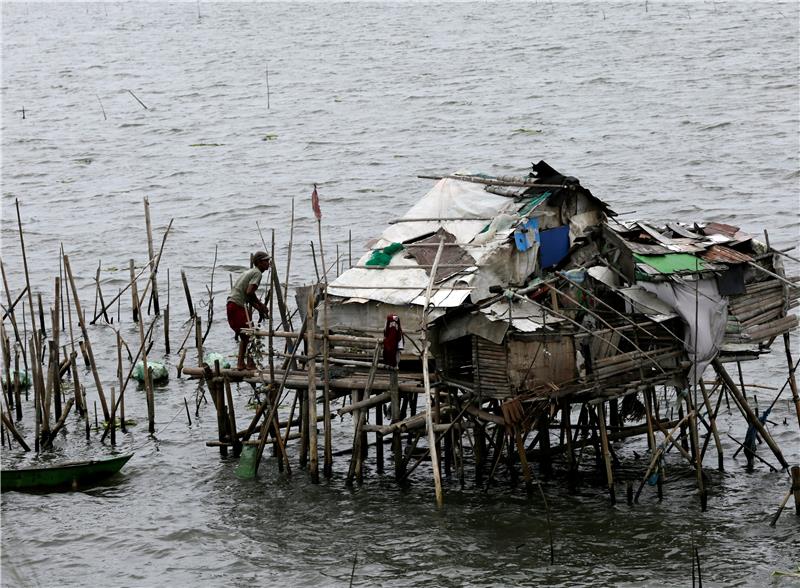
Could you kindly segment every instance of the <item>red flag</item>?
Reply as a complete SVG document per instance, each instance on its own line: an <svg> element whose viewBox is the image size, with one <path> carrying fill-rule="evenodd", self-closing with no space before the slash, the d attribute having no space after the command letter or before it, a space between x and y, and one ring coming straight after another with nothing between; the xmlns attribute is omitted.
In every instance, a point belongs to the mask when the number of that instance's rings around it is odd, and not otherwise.
<svg viewBox="0 0 800 588"><path fill-rule="evenodd" d="M314 184L314 189L312 193L312 207L315 216L318 221L321 220L321 212L317 190L316 184Z"/></svg>

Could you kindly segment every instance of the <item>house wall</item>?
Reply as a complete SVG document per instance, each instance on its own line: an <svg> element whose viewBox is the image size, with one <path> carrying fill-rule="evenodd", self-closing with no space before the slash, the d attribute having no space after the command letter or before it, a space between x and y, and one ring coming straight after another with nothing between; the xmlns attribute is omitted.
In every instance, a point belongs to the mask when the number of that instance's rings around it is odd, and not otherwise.
<svg viewBox="0 0 800 588"><path fill-rule="evenodd" d="M541 341L526 341L509 339L506 343L508 351L508 377L511 388L518 391L530 390L551 383L557 386L574 381L577 377L574 343L571 336Z"/></svg>

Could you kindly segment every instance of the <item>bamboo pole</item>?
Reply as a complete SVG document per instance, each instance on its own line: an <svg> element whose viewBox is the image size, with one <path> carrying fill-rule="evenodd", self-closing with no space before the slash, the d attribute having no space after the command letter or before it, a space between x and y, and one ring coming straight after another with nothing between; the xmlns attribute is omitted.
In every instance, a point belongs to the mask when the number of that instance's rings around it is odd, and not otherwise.
<svg viewBox="0 0 800 588"><path fill-rule="evenodd" d="M353 414L356 425L354 429L353 451L346 481L348 485L352 484L353 477L355 476L360 485L363 480L364 442L364 429L368 408L356 409ZM373 353L373 361L367 381L359 401L357 390L353 390L354 404L361 403L368 401L374 383L375 375L377 369L380 347L376 344Z"/></svg>
<svg viewBox="0 0 800 588"><path fill-rule="evenodd" d="M40 325L40 331L42 338L47 338L47 330L46 332L44 313L41 293L37 291L37 300L39 317ZM41 351L44 352L44 350Z"/></svg>
<svg viewBox="0 0 800 588"><path fill-rule="evenodd" d="M795 365L791 354L790 337L789 333L784 333L783 337L786 357L789 368L789 382L790 388L799 426L800 426L800 393L798 393L798 388L795 376Z"/></svg>
<svg viewBox="0 0 800 588"><path fill-rule="evenodd" d="M116 446L116 425L115 402L115 387L111 385L111 389L110 393L112 409L111 410L111 418L110 425L111 429L110 438L110 442L112 446Z"/></svg>
<svg viewBox="0 0 800 588"><path fill-rule="evenodd" d="M147 239L148 255L148 259L154 259L154 251L152 229L151 219L150 214L149 199L145 196L143 200L145 213L145 219ZM152 285L152 298L154 313L160 315L157 280L157 268L155 264L151 267L150 278L150 282ZM140 304L140 312L141 310L141 302Z"/></svg>
<svg viewBox="0 0 800 588"><path fill-rule="evenodd" d="M0 411L0 416L4 425L5 425L7 431L9 431L17 442L26 452L30 452L31 450L24 438L17 430L13 424L10 418L6 417L5 411ZM37 448L38 446L38 439L37 441ZM38 447L37 450L38 453Z"/></svg>
<svg viewBox="0 0 800 588"><path fill-rule="evenodd" d="M606 475L610 500L612 505L616 503L615 491L608 436L606 426L606 419L605 402L599 402L599 410L595 416L598 420L600 436L602 447L602 453L605 464Z"/></svg>
<svg viewBox="0 0 800 588"><path fill-rule="evenodd" d="M716 358L711 362L717 373L723 380L728 389L752 425L766 442L783 468L788 469L789 466L776 443L747 402L718 358Z"/></svg>
<svg viewBox="0 0 800 588"><path fill-rule="evenodd" d="M83 335L83 340L98 394L105 419L108 420L110 415L97 368L94 358L88 331L83 313L81 309L79 298L68 257L65 253L63 257L66 276L69 281L73 296L77 318Z"/></svg>
<svg viewBox="0 0 800 588"><path fill-rule="evenodd" d="M61 307L60 302L61 280L57 275L55 278L55 305L53 313L52 325L54 364L54 375L53 382L55 402L55 410L56 420L60 419L61 413L61 389L60 360L59 352L60 350L60 325Z"/></svg>
<svg viewBox="0 0 800 588"><path fill-rule="evenodd" d="M35 434L35 448L37 455L41 447L41 438L43 435L42 415L43 417L41 388L39 382L39 373L41 366L38 361L31 361L31 371L32 385L34 393ZM29 350L33 355L38 357L37 342L37 336L32 333L30 341Z"/></svg>
<svg viewBox="0 0 800 588"><path fill-rule="evenodd" d="M124 405L124 391L122 353L122 337L118 329L116 333L117 363L117 372L120 395L119 401L120 427L122 432L127 433L126 429ZM112 408L112 415L116 414L116 404Z"/></svg>
<svg viewBox="0 0 800 588"><path fill-rule="evenodd" d="M15 401L16 415L16 419L18 422L22 420L23 416L22 411L22 406L20 390L19 363L19 353L17 349L17 345L15 343L14 358L14 385L13 383Z"/></svg>
<svg viewBox="0 0 800 588"><path fill-rule="evenodd" d="M486 178L481 176L454 174L448 175L418 175L417 177L421 179L430 179L435 180L448 179L493 186L518 187L555 188L563 188L568 186L565 184L544 184L525 178L506 176L502 176L495 178ZM464 220L462 218L453 220Z"/></svg>
<svg viewBox="0 0 800 588"><path fill-rule="evenodd" d="M8 306L7 314L10 318L16 341L20 343L27 340L21 339L16 320L14 309L18 301L27 293L29 293L29 287L27 284L27 277L25 287L16 300L12 303L10 295L10 291L2 259L0 259L0 270L2 274L3 283L6 294L9 307ZM26 354L23 354L23 362L27 373L28 370L28 366ZM5 315L2 319L5 320Z"/></svg>
<svg viewBox="0 0 800 588"><path fill-rule="evenodd" d="M285 446L276 423L276 416L279 404L279 396L276 394L274 401L268 414L262 425L259 438L255 459L255 464L254 469L257 474L270 428L273 428L275 437L279 450L282 454L287 473L287 475L291 475L291 470Z"/></svg>
<svg viewBox="0 0 800 588"><path fill-rule="evenodd" d="M718 468L720 472L724 472L724 459L722 447L716 424L716 410L712 411L710 399L702 379L699 384L704 403L709 419L710 433L714 439L718 457ZM700 454L700 463L702 461L705 450L705 444ZM722 394L720 391L720 400ZM717 408L719 407L719 402Z"/></svg>
<svg viewBox="0 0 800 588"><path fill-rule="evenodd" d="M121 406L124 408L124 392L132 376L136 363L145 349L141 345L136 354L131 361L131 366L125 379L121 387L121 390L116 402L117 408ZM151 323L145 336L145 340L149 341L156 323L155 319ZM101 438L102 443L109 432L107 427L106 427ZM124 411L122 411L121 415L124 419Z"/></svg>
<svg viewBox="0 0 800 588"><path fill-rule="evenodd" d="M275 353L272 334L273 328L274 298L274 290L273 281L270 277L270 282L267 289L268 303L268 328L270 332L268 339L268 354L270 378L270 385L274 385L275 381L275 376L274 357ZM275 254L275 232L272 228L271 235L270 262L269 270L272 274L274 265L273 261Z"/></svg>
<svg viewBox="0 0 800 588"><path fill-rule="evenodd" d="M283 295L284 301L288 296L288 291L290 271L293 248L294 222L295 210L294 212L295 205L294 196L291 202L291 215L290 222L289 241L288 246L286 268ZM276 271L274 267L272 271Z"/></svg>
<svg viewBox="0 0 800 588"><path fill-rule="evenodd" d="M229 427L227 416L225 412L225 395L224 384L220 377L220 369L219 360L215 360L213 375L216 377L211 377L212 372L210 367L204 365L204 370L207 375L206 379L216 412L218 431L219 448L221 457L226 457L228 452L228 447L237 431L231 431L227 441L226 440L226 431Z"/></svg>
<svg viewBox="0 0 800 588"><path fill-rule="evenodd" d="M319 484L316 408L316 366L315 331L316 327L315 306L315 289L312 290L307 300L306 312L308 317L307 328L308 333L307 354L310 360L307 364L308 378L306 431L308 431L309 447L309 469L312 483Z"/></svg>
<svg viewBox="0 0 800 588"><path fill-rule="evenodd" d="M184 270L181 268L181 278L183 286L185 297L190 315L190 319L195 317L195 310L194 306L192 302L191 293L188 285L188 281Z"/></svg>
<svg viewBox="0 0 800 588"><path fill-rule="evenodd" d="M24 242L24 235L22 225L18 199L15 199L16 215L17 215L19 236L22 255L24 272L28 299L28 307L31 314L31 319L35 331L35 322L33 318L34 308L28 268L26 252ZM23 307L23 329L26 330L24 315L24 304ZM27 333L24 338L27 342ZM28 369L26 361L26 370ZM37 447L37 454L38 452L38 445Z"/></svg>
<svg viewBox="0 0 800 588"><path fill-rule="evenodd" d="M107 308L104 299L100 282L101 265L101 261L98 261L98 265L95 276L96 292L96 298L99 297L101 308L100 313L97 313L96 304L97 300L96 299L94 314L98 315L102 315L107 323L111 322L110 321L106 311Z"/></svg>
<svg viewBox="0 0 800 588"><path fill-rule="evenodd" d="M652 470L658 463L659 458L667 451L668 447L663 444L657 448L641 481L634 498L634 502L638 503L641 492ZM677 422L672 430L668 433L666 433L666 438L672 440L670 446L674 445L675 441L672 436L689 417L689 415L686 415Z"/></svg>
<svg viewBox="0 0 800 588"><path fill-rule="evenodd" d="M687 407L687 413L691 415L689 420L690 426L690 433L692 440L692 445L694 453L694 461L698 491L700 495L701 505L701 511L704 512L707 510L707 494L704 484L702 466L702 460L700 452L698 428L697 425L697 410L693 403L689 394L687 394L685 400Z"/></svg>
<svg viewBox="0 0 800 588"><path fill-rule="evenodd" d="M140 319L138 322L143 371L143 375L148 417L148 427L150 435L155 433L154 418L154 398L151 378L147 360L147 348L143 320L136 282L134 281L132 288L133 297L136 303L137 312ZM122 390L120 395L122 397Z"/></svg>
<svg viewBox="0 0 800 588"><path fill-rule="evenodd" d="M228 411L230 435L230 440L233 446L233 453L234 457L239 457L242 450L242 445L237 436L236 418L232 395L232 392L229 379L225 377L224 384L225 392L228 404Z"/></svg>
<svg viewBox="0 0 800 588"><path fill-rule="evenodd" d="M131 294L132 312L132 319L135 323L139 321L139 316L138 312L139 306L138 298L135 290L132 290ZM135 273L134 260L129 258L130 285L135 284L138 277Z"/></svg>
<svg viewBox="0 0 800 588"><path fill-rule="evenodd" d="M443 495L438 452L436 447L432 416L432 392L429 373L428 360L430 345L428 338L428 332L427 319L432 290L438 264L443 250L444 238L441 238L430 274L430 278L427 288L423 313L422 336L423 352L422 356L423 378L425 388L426 404L426 423L428 430L428 441L434 480L436 503L440 509L443 505Z"/></svg>

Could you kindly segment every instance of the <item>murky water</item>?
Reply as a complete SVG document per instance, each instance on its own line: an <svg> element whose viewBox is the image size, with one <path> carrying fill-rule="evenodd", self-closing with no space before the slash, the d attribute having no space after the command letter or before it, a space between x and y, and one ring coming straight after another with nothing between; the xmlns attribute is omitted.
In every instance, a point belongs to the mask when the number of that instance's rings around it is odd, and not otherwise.
<svg viewBox="0 0 800 588"><path fill-rule="evenodd" d="M173 218L160 275L163 306L169 271L173 349L187 330L179 270L187 272L196 301L204 300L216 248L216 320L208 343L225 354L235 351L222 315L229 274L238 270L274 229L279 263L285 263L292 201L297 215L291 279L298 284L314 275L309 242L317 237L309 201L312 182L320 185L326 258L363 252L363 244L426 192L430 183L415 176L462 169L518 175L539 158L575 176L618 211L653 218L726 221L757 233L768 227L771 242L785 248L798 241L798 8L796 3L462 4L188 4L2 4L2 255L14 295L24 284L13 199L20 199L32 285L51 301L60 243L70 256L87 313L92 309L94 273L99 259L106 298L127 282L127 260L147 257L142 197L149 196L157 241ZM215 437L215 417L206 405L188 427L182 402L195 399L196 384L174 378L156 392L158 441L148 440L141 392L131 390L127 414L139 421L118 447L138 450L120 476L88 492L44 495L9 493L2 496L2 584L10 586L349 585L366 586L650 585L683 586L691 584L691 543L700 547L705 585L786 585L769 573L800 564L800 521L787 511L774 529L767 524L789 486L785 476L760 465L748 475L727 436L725 474L705 463L713 479L708 511L701 514L692 473L671 454L663 503L646 489L640 505L609 507L600 480L588 476L574 496L556 479L544 483L552 518L556 563L550 566L546 518L541 498L504 484L488 492L447 482L445 510L436 513L428 470L418 469L411 487L400 492L389 478L370 473L364 486L351 491L343 485L347 458L338 458L334 479L315 487L297 467L289 480L268 460L258 481L241 482L205 441ZM800 434L786 391L771 415L773 432L791 464L800 462ZM106 386L114 382L114 330L98 324L90 332ZM779 388L785 375L785 357L777 353L745 370L746 381ZM86 445L72 420L58 456L74 459L108 452L95 439ZM626 465L619 479L637 481L646 465L641 441L616 447ZM132 347L139 338L124 296L122 334ZM742 439L744 427L737 414L726 415L722 428ZM346 448L350 421L344 420L336 446ZM34 460L4 451L3 465ZM775 390L760 390L758 403L770 403ZM249 394L243 387L234 392L242 405ZM164 354L159 340L152 355Z"/></svg>

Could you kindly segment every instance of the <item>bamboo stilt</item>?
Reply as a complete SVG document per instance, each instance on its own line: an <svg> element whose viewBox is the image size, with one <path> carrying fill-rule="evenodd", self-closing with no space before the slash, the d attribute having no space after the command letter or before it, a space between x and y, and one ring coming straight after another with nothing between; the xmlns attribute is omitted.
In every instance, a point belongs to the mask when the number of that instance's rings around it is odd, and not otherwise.
<svg viewBox="0 0 800 588"><path fill-rule="evenodd" d="M438 454L435 439L432 416L432 393L430 385L428 362L430 345L427 334L427 313L430 302L432 289L444 245L444 237L440 241L430 274L430 278L427 289L423 314L423 351L422 356L423 378L425 387L426 407L426 423L428 430L428 438L434 481L436 503L440 509L443 505L443 494Z"/></svg>
<svg viewBox="0 0 800 588"><path fill-rule="evenodd" d="M795 365L792 357L789 333L784 333L783 336L786 358L789 369L789 382L790 388L798 422L798 426L800 426L800 393L798 393L798 387L795 375Z"/></svg>
<svg viewBox="0 0 800 588"><path fill-rule="evenodd" d="M701 509L704 513L707 508L707 495L704 484L702 468L702 460L700 454L699 440L697 424L697 413L695 408L692 403L690 395L687 394L685 400L687 407L687 411L690 416L689 420L690 426L690 434L692 438L692 445L694 453L694 460L695 464L697 485L701 501Z"/></svg>
<svg viewBox="0 0 800 588"><path fill-rule="evenodd" d="M237 429L236 424L235 410L232 396L232 392L229 379L225 377L224 382L224 387L228 405L228 411L230 436L230 440L233 445L233 453L234 457L239 457L242 450L242 445L236 434Z"/></svg>
<svg viewBox="0 0 800 588"><path fill-rule="evenodd" d="M319 480L318 458L316 406L316 365L315 330L316 326L315 305L315 295L313 289L308 298L306 311L307 315L308 344L307 353L309 360L307 365L308 379L306 429L308 433L309 463L309 471L312 483L317 484Z"/></svg>
<svg viewBox="0 0 800 588"><path fill-rule="evenodd" d="M712 411L710 400L704 384L701 380L699 385L703 399L704 405L709 418L709 424L711 429L710 433L714 439L718 457L718 468L720 472L724 471L724 458L722 446L716 425L716 419L717 411L719 407L719 403L714 411ZM701 462L702 462L705 451L705 444L699 458Z"/></svg>
<svg viewBox="0 0 800 588"><path fill-rule="evenodd" d="M612 505L616 503L614 483L609 447L608 435L606 428L606 421L605 402L600 402L597 416L601 441L603 458L604 459L610 500Z"/></svg>
<svg viewBox="0 0 800 588"><path fill-rule="evenodd" d="M712 364L717 373L723 380L725 384L744 413L746 414L747 418L766 442L783 468L788 469L788 464L782 454L776 443L742 395L719 359L713 359Z"/></svg>

